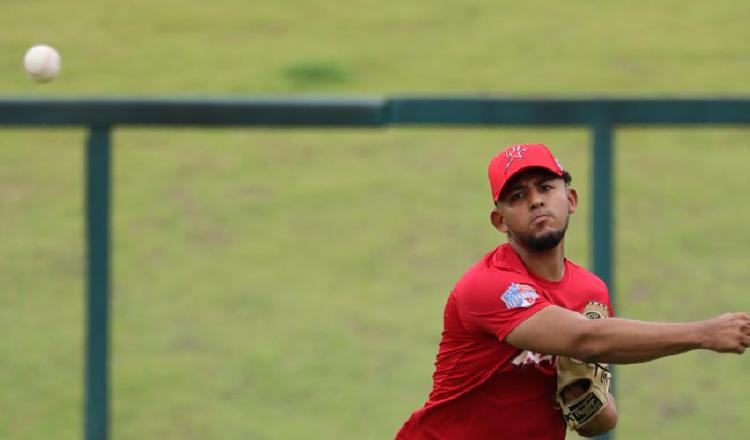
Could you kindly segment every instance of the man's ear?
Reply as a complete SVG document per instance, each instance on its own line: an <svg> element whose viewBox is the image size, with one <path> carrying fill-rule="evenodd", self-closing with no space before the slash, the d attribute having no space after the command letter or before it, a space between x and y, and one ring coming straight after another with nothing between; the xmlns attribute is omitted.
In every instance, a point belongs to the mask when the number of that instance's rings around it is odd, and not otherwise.
<svg viewBox="0 0 750 440"><path fill-rule="evenodd" d="M578 201L577 191L575 189L571 188L567 188L567 197L569 204L569 213L572 214L576 211L577 207Z"/></svg>
<svg viewBox="0 0 750 440"><path fill-rule="evenodd" d="M490 215L490 219L493 226L499 231L503 233L507 233L508 229L503 216L500 212L498 207L492 210Z"/></svg>

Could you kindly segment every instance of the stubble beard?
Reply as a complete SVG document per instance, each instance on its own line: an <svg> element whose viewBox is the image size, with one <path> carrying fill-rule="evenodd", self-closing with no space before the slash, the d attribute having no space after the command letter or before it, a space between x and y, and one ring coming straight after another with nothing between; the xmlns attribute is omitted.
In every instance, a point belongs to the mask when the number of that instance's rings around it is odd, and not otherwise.
<svg viewBox="0 0 750 440"><path fill-rule="evenodd" d="M544 252L554 248L564 239L568 226L568 221L567 219L564 227L558 230L553 230L537 236L530 234L523 234L511 233L510 235L525 248L535 252Z"/></svg>

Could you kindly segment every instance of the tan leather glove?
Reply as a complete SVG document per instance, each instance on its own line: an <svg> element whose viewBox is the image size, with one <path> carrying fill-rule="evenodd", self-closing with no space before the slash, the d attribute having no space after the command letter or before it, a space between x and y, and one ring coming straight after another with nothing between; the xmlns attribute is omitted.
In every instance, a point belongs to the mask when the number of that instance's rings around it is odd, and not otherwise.
<svg viewBox="0 0 750 440"><path fill-rule="evenodd" d="M611 376L607 364L595 363L586 363L572 358L559 356L557 366L557 390L555 398L562 410L566 423L571 430L577 430L595 417L605 409L609 402L608 398L611 380ZM609 317L609 311L606 305L594 302L589 302L582 313L589 319L604 319ZM572 384L577 384L585 390L581 395L574 399L565 402L563 391Z"/></svg>

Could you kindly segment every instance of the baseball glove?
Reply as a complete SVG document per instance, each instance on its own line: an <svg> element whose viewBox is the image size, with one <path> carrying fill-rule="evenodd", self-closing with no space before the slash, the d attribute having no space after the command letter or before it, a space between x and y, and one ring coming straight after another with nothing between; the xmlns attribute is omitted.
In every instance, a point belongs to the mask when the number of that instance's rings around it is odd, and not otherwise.
<svg viewBox="0 0 750 440"><path fill-rule="evenodd" d="M611 377L607 364L593 363L586 363L572 358L559 356L557 366L557 390L555 398L562 410L565 421L571 430L576 430L582 427L605 409L609 402L608 397L610 387ZM582 313L589 319L603 319L609 317L608 306L599 303L589 302ZM564 390L571 385L576 385L584 390L583 394L566 402Z"/></svg>

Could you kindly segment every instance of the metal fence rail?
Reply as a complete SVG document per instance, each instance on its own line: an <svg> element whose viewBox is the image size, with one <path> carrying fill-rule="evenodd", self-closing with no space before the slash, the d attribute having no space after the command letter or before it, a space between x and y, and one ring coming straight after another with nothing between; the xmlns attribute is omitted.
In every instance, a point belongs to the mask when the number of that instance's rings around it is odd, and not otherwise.
<svg viewBox="0 0 750 440"><path fill-rule="evenodd" d="M673 99L529 99L465 97L399 97L390 99L358 98L156 99L115 98L101 99L43 99L9 98L0 99L0 126L88 126L90 131L86 147L87 297L85 440L106 440L109 432L109 387L110 219L111 195L110 180L111 129L116 126L181 126L312 127L370 127L422 125L458 126L533 125L584 126L592 129L593 183L592 234L592 270L609 285L614 299L613 246L613 131L617 125L750 125L750 99L711 98Z"/></svg>

